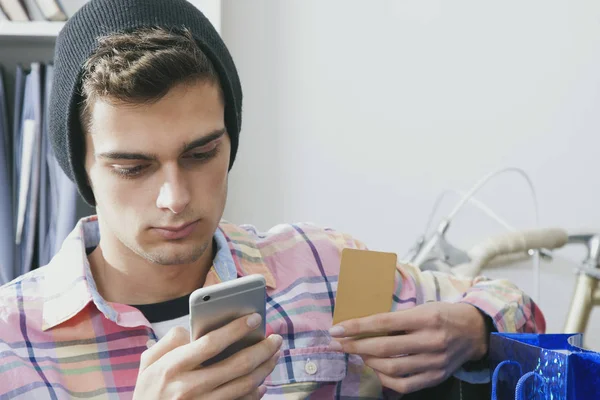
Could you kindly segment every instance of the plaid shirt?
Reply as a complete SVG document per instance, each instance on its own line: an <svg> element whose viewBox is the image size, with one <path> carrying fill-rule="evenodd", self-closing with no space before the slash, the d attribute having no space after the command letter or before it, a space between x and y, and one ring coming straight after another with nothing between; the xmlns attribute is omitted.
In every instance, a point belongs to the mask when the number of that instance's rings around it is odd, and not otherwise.
<svg viewBox="0 0 600 400"><path fill-rule="evenodd" d="M149 341L157 339L150 324L139 310L131 306L107 302L98 293L92 277L85 249L98 244L97 217L90 217L81 221L65 241L62 248L49 264L20 277L0 288L0 398L55 399L77 398L96 399L130 399L135 386L140 358ZM256 273L264 275L268 284L267 313L268 331L281 334L284 339L280 361L265 383L268 387L266 398L301 399L349 398L382 399L385 392L372 370L364 365L360 357L328 350L341 251L344 247L366 248L362 243L345 234L309 225L279 225L263 234L248 226L236 226L222 221L218 231L226 240L228 262L235 266L238 276ZM522 332L545 331L545 321L537 306L517 288L504 280L464 279L420 270L408 265L398 265L393 310L405 309L430 301L466 302L472 304L490 317L499 331ZM212 268L207 278L206 286L220 281L218 269Z"/></svg>

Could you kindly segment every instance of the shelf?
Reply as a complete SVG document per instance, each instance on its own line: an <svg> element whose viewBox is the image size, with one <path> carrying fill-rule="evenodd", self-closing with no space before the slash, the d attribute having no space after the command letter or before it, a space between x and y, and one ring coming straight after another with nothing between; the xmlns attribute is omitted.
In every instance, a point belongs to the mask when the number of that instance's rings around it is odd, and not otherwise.
<svg viewBox="0 0 600 400"><path fill-rule="evenodd" d="M41 38L52 39L56 37L64 25L64 22L28 21L30 22L18 22L4 21L0 21L0 38Z"/></svg>

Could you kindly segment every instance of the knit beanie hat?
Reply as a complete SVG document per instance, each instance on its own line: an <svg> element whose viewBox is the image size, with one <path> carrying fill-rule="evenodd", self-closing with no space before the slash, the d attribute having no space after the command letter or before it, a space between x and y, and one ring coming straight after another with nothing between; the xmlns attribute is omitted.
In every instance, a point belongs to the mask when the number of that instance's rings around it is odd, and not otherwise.
<svg viewBox="0 0 600 400"><path fill-rule="evenodd" d="M67 21L57 38L54 59L55 70L48 113L50 137L54 152L59 164L66 174L77 186L79 192L87 203L95 206L95 199L84 168L85 152L85 138L79 118L78 105L82 100L81 89L84 62L96 51L98 37L114 33L129 32L137 28L156 26L168 29L188 28L200 48L213 64L218 74L225 100L225 124L231 143L230 169L233 164L238 146L238 138L241 127L242 90L236 68L228 50L218 33L201 11L185 0L90 0Z"/></svg>

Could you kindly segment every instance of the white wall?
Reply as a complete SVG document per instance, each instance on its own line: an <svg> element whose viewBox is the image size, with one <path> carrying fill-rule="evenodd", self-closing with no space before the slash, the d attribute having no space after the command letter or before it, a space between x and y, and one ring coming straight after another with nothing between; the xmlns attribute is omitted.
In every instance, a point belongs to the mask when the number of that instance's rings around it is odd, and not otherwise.
<svg viewBox="0 0 600 400"><path fill-rule="evenodd" d="M483 174L505 165L525 168L535 183L539 200L541 225L572 229L587 228L600 230L600 180L595 176L600 135L600 2L589 0L552 0L488 2L461 0L359 1L355 0L251 1L222 0L221 31L237 63L245 92L243 128L237 162L232 172L226 219L239 223L253 223L263 230L281 222L311 221L350 232L376 249L404 254L422 231L436 195L445 188L467 189ZM518 229L534 226L531 198L523 181L510 174L492 181L478 196ZM569 265L557 263L543 268L541 302L552 332L561 330L575 278ZM448 236L456 243L467 247L489 234L502 232L497 225L472 208L459 215ZM528 267L489 272L493 276L505 276L531 292L531 276ZM596 310L588 334L592 346L600 347L600 321ZM456 199L445 200L438 217L449 211ZM562 253L578 258L583 253Z"/></svg>

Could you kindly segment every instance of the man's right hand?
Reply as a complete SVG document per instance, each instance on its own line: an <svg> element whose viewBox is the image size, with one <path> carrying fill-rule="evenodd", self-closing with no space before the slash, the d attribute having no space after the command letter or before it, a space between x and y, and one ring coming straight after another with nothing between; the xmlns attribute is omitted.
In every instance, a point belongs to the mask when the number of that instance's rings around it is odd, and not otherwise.
<svg viewBox="0 0 600 400"><path fill-rule="evenodd" d="M133 398L142 400L160 399L260 399L266 390L261 384L274 368L278 360L282 339L280 335L272 335L259 343L247 348L224 360L203 368L202 363L217 355L229 346L241 339L260 325L261 319L258 313L238 319L221 328L211 332L190 343L189 333L186 329L178 327L172 329L158 342L142 353L138 376Z"/></svg>

